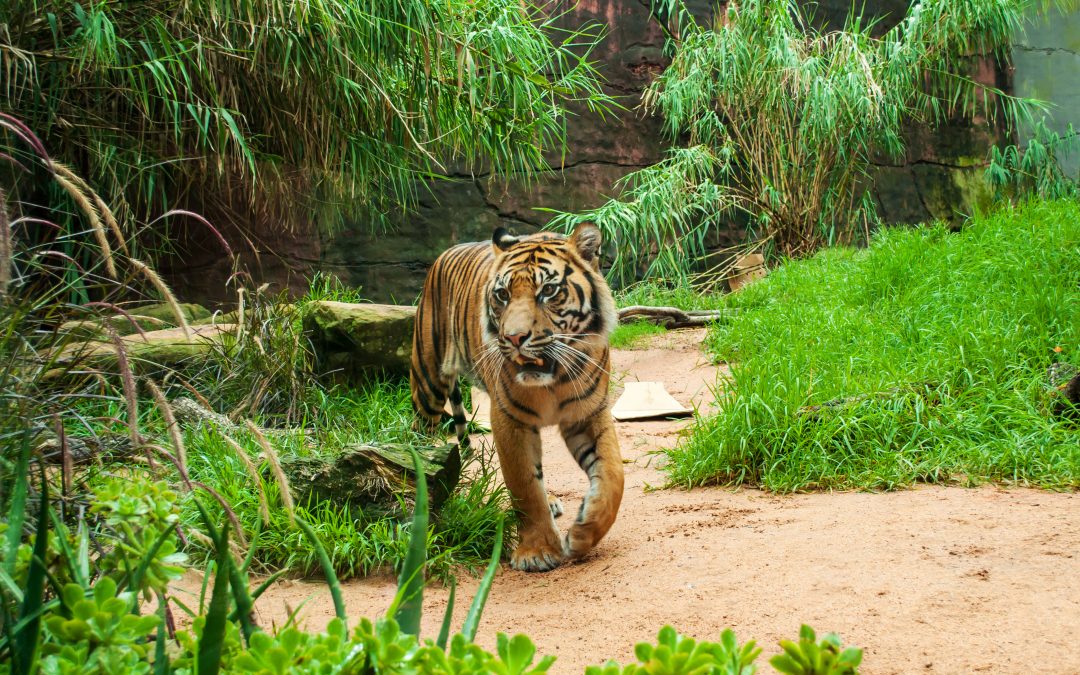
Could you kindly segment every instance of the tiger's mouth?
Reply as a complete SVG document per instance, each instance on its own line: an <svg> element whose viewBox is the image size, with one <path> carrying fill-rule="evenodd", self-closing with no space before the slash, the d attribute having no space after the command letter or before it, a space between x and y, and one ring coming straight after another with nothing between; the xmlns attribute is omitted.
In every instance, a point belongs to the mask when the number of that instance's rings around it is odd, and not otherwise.
<svg viewBox="0 0 1080 675"><path fill-rule="evenodd" d="M518 355L512 360L521 374L540 375L553 375L556 365L556 361L551 358L543 358Z"/></svg>

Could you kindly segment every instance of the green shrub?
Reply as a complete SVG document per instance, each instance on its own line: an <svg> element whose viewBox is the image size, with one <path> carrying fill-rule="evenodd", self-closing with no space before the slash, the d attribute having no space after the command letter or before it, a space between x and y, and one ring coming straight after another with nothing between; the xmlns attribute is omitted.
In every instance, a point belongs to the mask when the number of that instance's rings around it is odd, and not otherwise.
<svg viewBox="0 0 1080 675"><path fill-rule="evenodd" d="M143 221L185 198L242 226L253 218L276 230L311 221L325 222L360 208L372 224L411 201L419 182L454 160L504 175L544 168L543 153L561 146L568 104L584 100L593 109L611 104L587 55L600 37L595 24L574 32L560 27L538 6L513 0L394 1L344 2L324 0L299 4L282 0L240 4L220 1L114 3L14 0L0 4L0 47L6 70L0 108L19 112L33 128L47 130L45 141L61 160L73 165L116 200L121 225Z"/></svg>
<svg viewBox="0 0 1080 675"><path fill-rule="evenodd" d="M761 652L755 645L754 640L739 646L732 630L724 630L719 642L699 641L679 634L670 626L665 626L659 631L656 644L640 643L635 646L635 655L640 663L621 667L612 660L601 666L586 667L586 675L688 675L692 673L708 673L718 675L750 675L757 670L753 663Z"/></svg>
<svg viewBox="0 0 1080 675"><path fill-rule="evenodd" d="M814 629L804 624L800 630L800 638L797 644L787 640L779 642L784 653L771 657L770 664L780 672L786 675L855 675L862 658L862 650L854 648L843 649L839 636L834 633L827 635L818 643Z"/></svg>
<svg viewBox="0 0 1080 675"><path fill-rule="evenodd" d="M679 634L669 625L659 631L656 644L640 643L634 647L638 663L621 666L612 660L601 666L586 667L586 675L753 675L757 670L755 662L761 652L753 640L740 645L731 629L722 632L719 642L699 641ZM830 633L818 643L813 629L803 624L799 642L781 641L783 653L770 658L770 664L780 672L789 675L855 675L862 656L862 650L856 648L842 649L839 636Z"/></svg>
<svg viewBox="0 0 1080 675"><path fill-rule="evenodd" d="M749 483L780 491L822 488L891 488L916 482L1000 480L1060 488L1080 486L1080 437L1064 421L1044 413L1043 399L1049 366L1056 360L1078 363L1080 352L1080 205L1073 201L1028 204L974 219L954 234L941 225L880 231L868 249L833 249L777 269L769 277L726 298L734 319L711 327L707 347L733 366L720 413L697 421L690 438L669 452L666 468L672 483L685 485Z"/></svg>
<svg viewBox="0 0 1080 675"><path fill-rule="evenodd" d="M1025 147L1010 145L1003 148L993 147L990 152L990 160L984 175L998 198L1022 199L1035 197L1045 199L1075 198L1080 193L1080 176L1069 176L1062 169L1062 159L1077 151L1080 144L1080 137L1069 123L1064 137L1048 128L1043 118L1035 124Z"/></svg>

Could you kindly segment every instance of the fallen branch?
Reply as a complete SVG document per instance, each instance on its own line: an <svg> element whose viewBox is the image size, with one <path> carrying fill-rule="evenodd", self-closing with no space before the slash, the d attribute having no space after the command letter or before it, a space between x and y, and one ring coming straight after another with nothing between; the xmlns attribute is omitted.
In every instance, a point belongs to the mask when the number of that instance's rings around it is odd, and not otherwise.
<svg viewBox="0 0 1080 675"><path fill-rule="evenodd" d="M617 311L619 322L624 324L639 321L647 321L666 328L681 328L705 326L712 322L724 319L731 315L729 310L698 310L686 311L673 307L653 307L640 305L625 307Z"/></svg>

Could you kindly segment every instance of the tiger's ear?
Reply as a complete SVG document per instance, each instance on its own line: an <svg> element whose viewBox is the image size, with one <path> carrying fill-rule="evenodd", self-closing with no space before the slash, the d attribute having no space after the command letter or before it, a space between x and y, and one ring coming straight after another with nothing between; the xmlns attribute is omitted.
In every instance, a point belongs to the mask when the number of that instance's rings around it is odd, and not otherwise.
<svg viewBox="0 0 1080 675"><path fill-rule="evenodd" d="M592 263L594 267L599 268L599 258L598 254L601 246L602 240L601 232L598 227L590 223L580 223L575 229L570 238L570 242L574 245L577 251L584 261Z"/></svg>
<svg viewBox="0 0 1080 675"><path fill-rule="evenodd" d="M511 235L507 229L500 226L493 231L492 242L497 251L507 251L519 241L518 237Z"/></svg>

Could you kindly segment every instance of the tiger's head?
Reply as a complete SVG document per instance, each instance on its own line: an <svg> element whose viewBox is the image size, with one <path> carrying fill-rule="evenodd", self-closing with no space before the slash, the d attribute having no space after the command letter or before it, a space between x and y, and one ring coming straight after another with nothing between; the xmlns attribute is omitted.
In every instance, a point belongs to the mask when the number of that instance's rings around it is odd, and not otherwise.
<svg viewBox="0 0 1080 675"><path fill-rule="evenodd" d="M502 227L495 229L492 239L495 257L491 278L484 292L485 309L483 327L485 344L494 344L513 370L516 383L531 386L544 386L554 383L560 374L573 378L608 344L609 335L617 323L614 301L609 288L599 270L600 230L592 224L580 224L570 237L548 232L516 238Z"/></svg>

